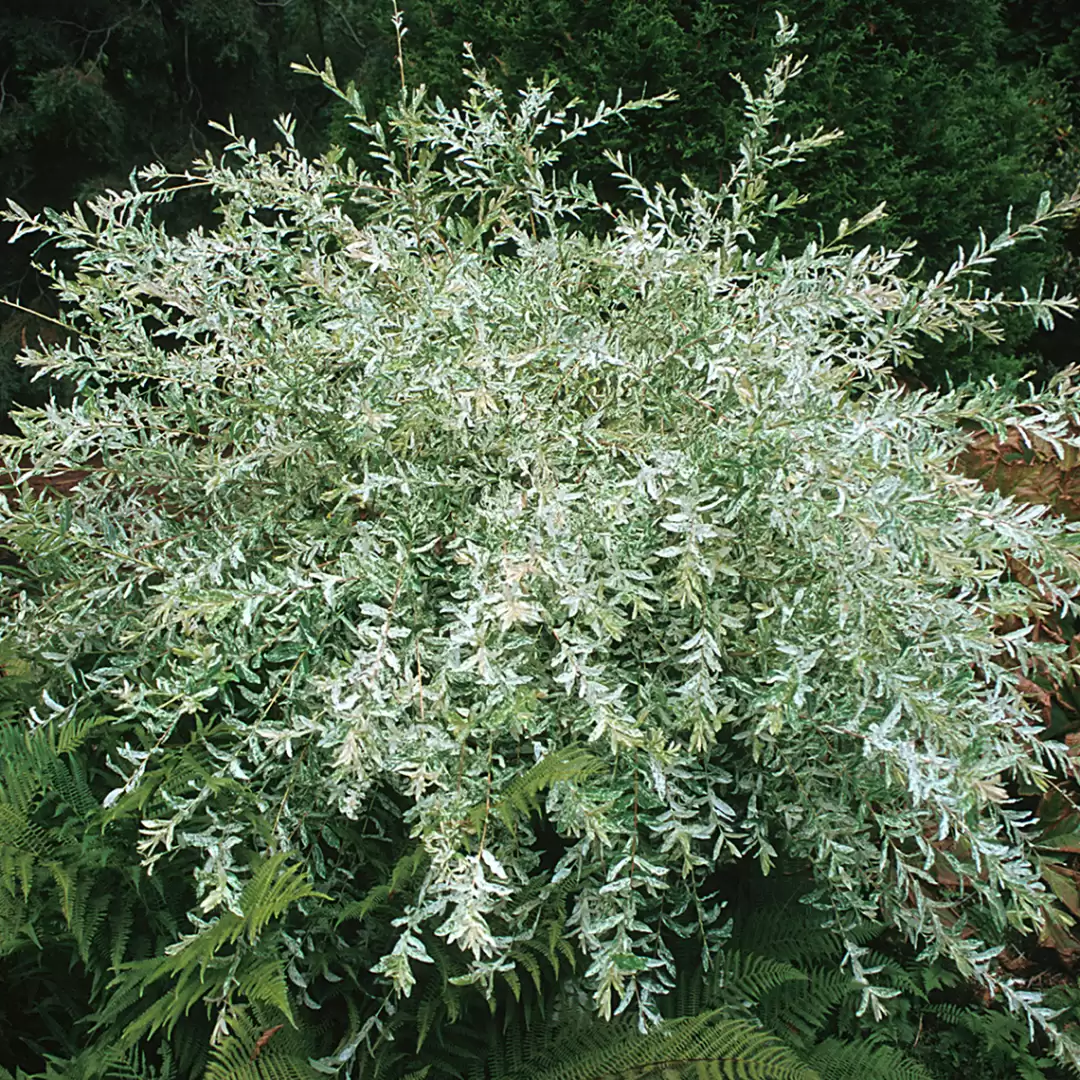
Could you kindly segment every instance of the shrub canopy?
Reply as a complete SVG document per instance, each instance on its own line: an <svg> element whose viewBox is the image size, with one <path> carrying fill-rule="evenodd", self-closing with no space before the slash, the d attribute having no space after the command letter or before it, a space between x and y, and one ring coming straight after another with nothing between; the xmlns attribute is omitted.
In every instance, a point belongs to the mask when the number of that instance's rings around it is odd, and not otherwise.
<svg viewBox="0 0 1080 1080"><path fill-rule="evenodd" d="M355 91L322 80L349 105L382 170L362 173L336 153L308 161L295 150L289 118L270 152L234 136L225 160L206 158L179 177L154 167L82 209L31 217L13 205L6 218L73 251L78 273L55 276L70 338L28 353L27 363L74 386L74 402L16 413L22 433L1 443L12 482L0 534L18 558L4 569L3 638L41 678L31 726L86 732L116 780L103 800L110 828L138 821L132 860L191 881L190 925L151 969L131 967L121 988L202 966L202 998L227 1008L248 958L269 953L307 1002L344 969L374 971L400 995L433 958L459 957L459 979L488 989L535 953L571 947L600 1014L632 1008L648 1023L674 976L671 941L693 937L707 955L724 944L723 881L745 861L813 867L822 917L848 944L847 963L875 1013L889 994L865 965L858 926L879 919L984 982L1053 1031L1037 996L1014 988L992 965L1006 933L1055 918L1019 793L1044 788L1072 769L1064 746L1046 740L1022 689L1035 664L1066 670L1059 647L1029 638L1030 619L1052 607L1073 613L1080 574L1075 525L985 490L953 469L973 426L1077 447L1078 389L1068 375L1017 400L989 384L939 394L907 389L894 372L916 355L920 336L995 331L995 315L1016 307L1047 323L1076 302L1042 293L1008 301L981 288L995 256L1079 204L1042 202L1033 221L978 240L945 272L918 277L909 248L855 251L849 241L882 207L789 255L767 241L773 218L796 201L769 195L769 175L835 137L771 140L775 109L799 65L786 56L771 68L760 96L746 90L746 136L720 190L645 188L613 157L627 205L614 207L554 169L564 143L660 99L603 106L586 118L553 104L554 86L531 86L513 105L480 74L460 109L410 92L385 123L366 119ZM192 186L219 198L220 225L175 237L154 223L153 208ZM33 484L64 469L86 473L67 497L34 497Z"/></svg>

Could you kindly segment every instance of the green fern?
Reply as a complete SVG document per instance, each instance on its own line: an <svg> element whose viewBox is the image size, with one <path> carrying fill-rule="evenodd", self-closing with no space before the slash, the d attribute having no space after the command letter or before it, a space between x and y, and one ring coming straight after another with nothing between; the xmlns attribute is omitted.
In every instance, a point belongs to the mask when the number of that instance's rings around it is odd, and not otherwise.
<svg viewBox="0 0 1080 1080"><path fill-rule="evenodd" d="M336 915L336 927L348 920L363 920L377 908L406 887L425 865L428 857L422 846L416 844L402 856L395 864L387 881L372 888L362 900L353 901L341 906Z"/></svg>
<svg viewBox="0 0 1080 1080"><path fill-rule="evenodd" d="M602 765L595 756L577 747L564 747L548 753L525 772L515 775L492 802L489 811L486 804L479 804L471 814L474 825L480 825L488 812L495 814L512 833L520 820L528 818L542 809L541 795L557 782L583 782L597 772Z"/></svg>
<svg viewBox="0 0 1080 1080"><path fill-rule="evenodd" d="M857 1041L846 1041L830 1038L815 1045L807 1054L807 1060L820 1075L821 1080L910 1080L934 1080L933 1076L920 1064L895 1046L883 1045L869 1039Z"/></svg>
<svg viewBox="0 0 1080 1080"><path fill-rule="evenodd" d="M1053 1064L1030 1044L1026 1026L1021 1019L1000 1010L990 1010L974 1006L960 1006L953 1004L930 1004L925 1011L932 1022L948 1031L966 1033L970 1039L973 1058L986 1069L993 1068L996 1075L1008 1075L1029 1080L1046 1075L1044 1069L1053 1069Z"/></svg>
<svg viewBox="0 0 1080 1080"><path fill-rule="evenodd" d="M128 1047L163 1030L167 1035L199 1003L224 994L231 985L241 997L275 1006L294 1023L286 988L286 956L274 940L260 941L269 923L281 917L294 904L306 898L329 898L315 890L298 864L287 864L287 856L279 853L260 862L240 897L241 913L225 912L211 926L191 936L165 954L124 964L113 982L110 1000L97 1018L97 1029L107 1030L123 1016L136 1012L125 1022L119 1044ZM148 1006L143 999L149 989L159 994ZM224 948L243 944L238 950L222 954Z"/></svg>
<svg viewBox="0 0 1080 1080"><path fill-rule="evenodd" d="M150 1060L149 1056L144 1050L136 1048L129 1052L124 1059L111 1067L106 1080L181 1080L174 1058L167 1045L162 1047L161 1060L155 1063Z"/></svg>
<svg viewBox="0 0 1080 1080"><path fill-rule="evenodd" d="M187 1076L181 1073L177 1060L166 1043L155 1053L141 1047L132 1048L126 1052L103 1050L99 1047L88 1047L75 1057L67 1061L52 1061L47 1071L40 1080L109 1080L187 1080Z"/></svg>
<svg viewBox="0 0 1080 1080"><path fill-rule="evenodd" d="M311 1029L295 1029L285 1015L262 1010L253 1011L240 1007L229 1012L227 1020L229 1031L213 1048L202 1080L321 1080L326 1076L308 1064L308 1059L318 1053L319 1049Z"/></svg>
<svg viewBox="0 0 1080 1080"><path fill-rule="evenodd" d="M815 1071L777 1037L761 1029L752 1021L731 1016L726 1010L718 1010L667 1022L644 1036L624 1025L594 1025L587 1035L578 1034L529 1063L526 1067L509 1075L506 1080L672 1080L686 1076L709 1080L820 1080Z"/></svg>
<svg viewBox="0 0 1080 1080"><path fill-rule="evenodd" d="M785 997L790 997L794 990L793 984L809 984L808 976L790 963L770 957L744 953L734 949L725 951L714 965L706 990L713 999L737 1000L748 999L759 1002L783 988Z"/></svg>
<svg viewBox="0 0 1080 1080"><path fill-rule="evenodd" d="M847 1080L856 1075L872 1080L931 1080L925 1069L901 1049L880 1039L841 1040L831 1032L844 1005L851 1009L859 993L850 976L833 967L804 972L787 961L731 950L717 957L708 974L690 964L679 965L685 973L666 1003L676 1014L645 1034L623 1021L601 1022L562 994L549 972L542 991L505 1004L505 1010L485 1017L487 1005L448 995L446 972L434 974L412 1004L392 1019L387 1042L377 1045L362 1075L396 1080L416 1066L427 1067L429 1080L795 1080ZM418 1029L424 1032L417 1044L401 1037Z"/></svg>

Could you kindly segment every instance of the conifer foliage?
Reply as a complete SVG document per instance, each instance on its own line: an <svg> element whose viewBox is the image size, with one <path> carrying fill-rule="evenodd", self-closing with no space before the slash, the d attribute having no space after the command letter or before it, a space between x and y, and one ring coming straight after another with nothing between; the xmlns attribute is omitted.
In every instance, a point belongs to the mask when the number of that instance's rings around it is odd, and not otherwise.
<svg viewBox="0 0 1080 1080"><path fill-rule="evenodd" d="M21 435L3 438L3 640L25 690L17 775L0 800L3 952L16 956L37 934L22 904L33 890L55 898L53 933L69 926L76 956L107 952L111 974L88 988L87 1044L122 1055L186 1034L170 1054L253 1062L292 1045L314 1075L358 1074L407 997L416 1003L420 1035L463 986L489 995L567 977L603 1019L626 1011L648 1031L676 981L676 949L689 940L710 964L726 943L725 881L753 866L813 866L811 905L836 940L866 1016L884 1015L892 995L864 946L867 920L886 925L1004 998L1068 1057L1078 1054L1037 994L1016 987L993 964L1006 936L1061 917L1040 878L1035 826L1020 795L1054 785L1074 767L1024 696L1025 672L1065 669L1064 649L1023 629L1050 608L1076 613L1077 526L984 489L954 469L972 426L1075 447L1080 388L1069 376L1017 398L988 385L940 394L909 390L895 377L926 335L997 332L996 317L1017 308L1046 324L1077 302L1040 289L1010 301L981 284L995 257L1080 205L1042 200L1032 221L978 239L946 271L919 276L909 250L855 250L850 240L882 207L791 253L769 244L772 221L799 198L770 195L770 174L834 140L836 132L772 139L775 112L800 63L781 54L759 94L745 89L746 136L720 190L647 188L613 155L626 203L614 206L556 170L561 146L663 99L605 104L589 116L558 105L554 85L531 86L512 103L480 73L457 109L407 88L385 121L366 118L356 90L308 68L347 104L380 169L364 173L338 153L305 160L286 116L272 151L228 131L229 149L177 176L155 166L83 208L31 216L12 203L6 219L73 252L76 273L54 275L68 334L25 359L73 388L73 402L17 412ZM168 880L153 927L117 927L82 878L97 868L122 896ZM154 207L193 188L213 193L221 223L177 237L154 222ZM88 824L55 837L56 800ZM296 1017L321 1008L328 1019L323 1045ZM794 32L780 20L780 54Z"/></svg>

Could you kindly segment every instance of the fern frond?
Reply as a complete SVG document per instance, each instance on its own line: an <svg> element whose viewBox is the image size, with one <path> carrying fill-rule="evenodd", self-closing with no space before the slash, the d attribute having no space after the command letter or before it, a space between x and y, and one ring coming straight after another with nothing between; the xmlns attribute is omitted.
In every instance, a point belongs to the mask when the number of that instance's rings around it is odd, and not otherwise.
<svg viewBox="0 0 1080 1080"><path fill-rule="evenodd" d="M712 992L716 995L715 1005L721 1000L737 1000L744 999L760 1001L775 991L792 983L806 983L809 977L797 968L784 961L736 950L725 950L711 977Z"/></svg>
<svg viewBox="0 0 1080 1080"><path fill-rule="evenodd" d="M849 973L837 967L812 970L802 984L786 984L777 992L763 995L762 999L754 1008L754 1013L765 1027L789 1039L793 1037L804 1042L816 1040L844 1001L852 996L857 988Z"/></svg>
<svg viewBox="0 0 1080 1080"><path fill-rule="evenodd" d="M490 809L510 831L514 831L517 822L539 812L542 808L541 795L554 784L560 782L582 782L598 771L600 763L594 755L576 747L565 747L551 751L525 772L517 775L505 786L491 805ZM473 813L481 820L487 807L480 805Z"/></svg>
<svg viewBox="0 0 1080 1080"><path fill-rule="evenodd" d="M783 960L802 968L816 967L834 959L838 960L843 952L843 945L839 937L823 923L821 913L799 902L798 895L793 893L791 897L757 896L742 899L738 906L740 917L737 921L731 945L746 952ZM866 940L870 940L881 931L868 923L865 930ZM863 935L858 929L848 935L862 944Z"/></svg>
<svg viewBox="0 0 1080 1080"><path fill-rule="evenodd" d="M74 717L54 731L53 725L49 725L50 735L53 739L56 751L61 754L72 754L80 748L95 730L116 722L115 716L92 713L87 715Z"/></svg>
<svg viewBox="0 0 1080 1080"><path fill-rule="evenodd" d="M0 731L0 802L11 808L18 814L25 814L36 799L44 790L55 759L55 753L45 738L33 738L25 729L21 718L13 718Z"/></svg>
<svg viewBox="0 0 1080 1080"><path fill-rule="evenodd" d="M370 889L363 899L343 905L337 912L335 926L349 920L362 920L381 905L388 902L392 896L401 891L419 872L427 862L428 855L422 845L416 845L396 862L391 872L389 880Z"/></svg>
<svg viewBox="0 0 1080 1080"><path fill-rule="evenodd" d="M695 1016L667 1022L645 1035L614 1024L605 1030L598 1025L553 1048L527 1068L511 1074L506 1080L666 1080L692 1076L707 1080L820 1080L817 1072L779 1039L746 1019L733 1017L726 1010L716 1010Z"/></svg>
<svg viewBox="0 0 1080 1080"><path fill-rule="evenodd" d="M62 756L55 756L51 762L50 779L50 793L59 799L80 820L86 820L96 815L100 808L100 803L91 790L86 775L84 762L72 753L64 751Z"/></svg>
<svg viewBox="0 0 1080 1080"><path fill-rule="evenodd" d="M29 898L33 879L33 868L40 855L49 848L51 839L45 831L29 822L24 815L19 814L9 807L0 804L0 888L14 896L20 894L24 902Z"/></svg>
<svg viewBox="0 0 1080 1080"><path fill-rule="evenodd" d="M807 1055L807 1060L820 1075L822 1080L918 1080L934 1080L933 1076L919 1063L895 1046L876 1044L869 1040L850 1042L827 1038L815 1046Z"/></svg>
<svg viewBox="0 0 1080 1080"><path fill-rule="evenodd" d="M254 875L242 891L240 905L243 912L243 929L247 934L249 941L254 942L262 931L271 920L278 918L293 904L306 898L332 899L325 894L317 892L305 875L304 868L298 864L285 865L289 855L278 854L268 858L258 866Z"/></svg>
<svg viewBox="0 0 1080 1080"><path fill-rule="evenodd" d="M223 993L228 984L250 1000L275 1006L292 1021L284 971L287 960L278 942L263 943L262 935L269 922L284 915L291 905L305 898L329 898L315 890L298 864L287 865L287 855L279 854L262 861L239 897L242 914L226 911L212 925L154 957L122 964L110 986L111 994L108 1004L95 1018L98 1031L127 1017L119 1043L125 1048L162 1030L167 1033L199 1003ZM142 998L152 986L161 994L149 1006L142 1005ZM243 938L244 944L239 952L220 955L227 946L236 946Z"/></svg>
<svg viewBox="0 0 1080 1080"><path fill-rule="evenodd" d="M81 872L78 876L68 915L68 924L80 956L85 964L89 963L89 952L91 944L97 937L107 919L113 897L109 892L102 889L97 875L90 872Z"/></svg>
<svg viewBox="0 0 1080 1080"><path fill-rule="evenodd" d="M109 934L110 944L109 959L111 968L115 969L119 968L125 957L134 926L134 902L130 892L121 895L117 902L110 904L109 923Z"/></svg>
<svg viewBox="0 0 1080 1080"><path fill-rule="evenodd" d="M144 1048L133 1048L112 1064L105 1075L105 1080L180 1080L174 1057L166 1043L161 1046L161 1060L153 1064Z"/></svg>
<svg viewBox="0 0 1080 1080"><path fill-rule="evenodd" d="M308 1064L308 1059L317 1052L309 1033L292 1027L283 1016L279 1019L267 1014L251 1015L247 1009L237 1007L228 1017L229 1033L212 1048L203 1080L324 1080L325 1075Z"/></svg>

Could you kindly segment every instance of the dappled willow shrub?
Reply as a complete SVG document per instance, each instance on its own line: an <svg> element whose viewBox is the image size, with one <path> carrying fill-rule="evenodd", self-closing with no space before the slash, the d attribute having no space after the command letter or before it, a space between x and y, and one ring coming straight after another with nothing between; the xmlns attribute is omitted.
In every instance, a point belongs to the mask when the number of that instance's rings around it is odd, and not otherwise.
<svg viewBox="0 0 1080 1080"><path fill-rule="evenodd" d="M380 169L364 173L337 153L306 160L284 118L279 147L264 152L229 131L229 151L178 176L150 167L132 188L63 213L8 212L20 233L40 233L73 252L79 273L54 276L72 337L26 360L74 387L74 401L17 413L21 435L0 442L16 491L0 530L20 561L4 571L3 639L38 674L30 725L54 733L104 717L96 750L114 779L101 794L102 827L138 826L128 854L136 873L180 876L193 897L186 924L160 954L123 963L95 1020L108 1035L133 1043L208 1010L218 1040L246 1000L290 1016L350 986L348 1030L324 1067L346 1068L432 970L489 995L538 963L581 958L575 979L603 1018L628 1009L650 1025L675 977L674 940L684 936L710 955L727 939L722 885L746 863L814 866L811 903L839 942L863 1012L881 1015L897 988L878 984L860 934L869 919L888 925L1023 1012L1067 1057L1076 1051L1036 992L1018 986L994 964L1009 930L1044 926L1056 903L1041 881L1031 817L1011 799L1018 786L1049 786L1074 768L1065 745L1045 739L1023 679L1068 664L1060 644L1002 630L1003 620L1075 610L1080 573L1073 524L989 492L954 468L972 425L1075 445L1078 393L1067 378L1019 402L991 385L942 393L903 390L893 375L926 336L978 330L994 338L997 313L1018 308L1046 324L1076 301L1039 292L1013 302L973 287L990 262L1078 204L1041 201L1033 221L978 240L951 267L928 278L905 272L911 248L854 250L849 238L882 215L878 207L787 258L768 242L775 217L798 201L769 194L770 175L834 138L772 139L777 106L799 63L782 57L745 101L746 136L719 190L647 188L613 155L625 207L554 171L561 147L608 120L661 102L614 103L585 118L555 106L553 86L530 87L512 107L481 73L459 109L408 91L385 122L366 119L355 92L316 71L349 108ZM221 223L176 237L154 223L155 205L193 187L215 193ZM34 477L88 470L67 498L33 498Z"/></svg>

